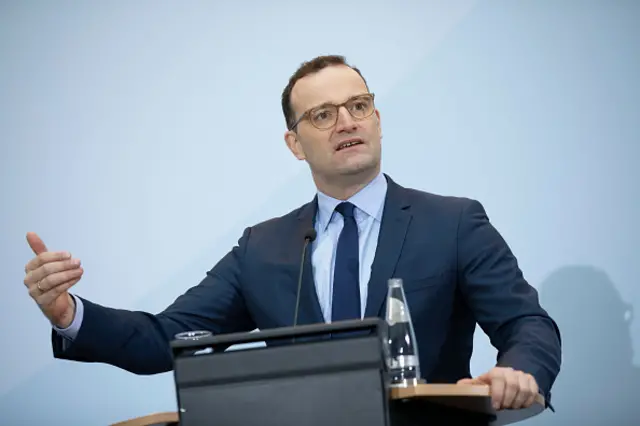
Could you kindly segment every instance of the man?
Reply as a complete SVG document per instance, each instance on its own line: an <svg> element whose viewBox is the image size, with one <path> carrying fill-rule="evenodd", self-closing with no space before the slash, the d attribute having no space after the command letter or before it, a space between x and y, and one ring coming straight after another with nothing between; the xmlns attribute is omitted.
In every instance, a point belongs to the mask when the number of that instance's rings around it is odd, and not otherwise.
<svg viewBox="0 0 640 426"><path fill-rule="evenodd" d="M169 371L173 365L168 343L178 332L205 329L217 334L293 325L301 248L310 228L316 229L317 237L312 244L303 279L298 324L382 316L388 278L402 277L413 318L423 376L429 382L488 383L496 409L529 407L540 391L547 399L560 367L560 336L556 324L539 305L536 290L527 284L508 245L491 225L479 201L440 196L402 187L381 172L381 119L364 77L340 56L324 56L305 63L293 74L281 98L287 126L285 142L295 157L308 163L318 192L312 201L286 215L246 228L237 245L208 272L206 277L158 315L107 308L68 293L69 289L80 280L83 272L79 262L67 253L49 252L37 235L30 233L26 237L36 256L26 266L25 286L53 326L52 341L55 358L108 363L138 374L151 374ZM497 366L479 377L469 378L469 365L476 321L499 351Z"/></svg>

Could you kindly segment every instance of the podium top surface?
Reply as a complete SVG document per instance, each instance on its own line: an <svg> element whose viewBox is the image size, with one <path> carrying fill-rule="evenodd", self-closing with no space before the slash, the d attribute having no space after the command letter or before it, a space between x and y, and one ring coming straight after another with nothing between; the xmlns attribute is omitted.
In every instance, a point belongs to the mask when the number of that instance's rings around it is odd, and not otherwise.
<svg viewBox="0 0 640 426"><path fill-rule="evenodd" d="M537 395L534 403L529 408L501 410L495 410L491 403L491 393L489 385L436 384L419 384L403 388L391 388L390 399L395 400L421 399L461 409L495 416L496 420L490 424L494 426L510 424L521 421L539 414L545 409L545 401L542 395Z"/></svg>
<svg viewBox="0 0 640 426"><path fill-rule="evenodd" d="M474 385L452 384L419 384L414 386L391 388L391 399L402 399L418 397L444 396L479 397L491 397L490 387L487 385ZM543 406L546 404L542 395L537 395L535 402Z"/></svg>

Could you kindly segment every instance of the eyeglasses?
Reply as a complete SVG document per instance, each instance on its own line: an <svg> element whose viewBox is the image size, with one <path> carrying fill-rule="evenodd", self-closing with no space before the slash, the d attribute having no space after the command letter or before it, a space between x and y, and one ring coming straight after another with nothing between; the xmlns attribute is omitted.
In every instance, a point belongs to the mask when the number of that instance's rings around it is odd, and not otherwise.
<svg viewBox="0 0 640 426"><path fill-rule="evenodd" d="M372 92L352 97L345 102L340 104L336 104L326 103L317 107L312 108L303 113L301 117L291 126L292 131L304 119L308 119L311 124L318 129L325 130L334 126L337 122L339 114L339 109L344 106L353 118L357 120L362 120L367 118L373 114L375 109L374 102L374 95Z"/></svg>

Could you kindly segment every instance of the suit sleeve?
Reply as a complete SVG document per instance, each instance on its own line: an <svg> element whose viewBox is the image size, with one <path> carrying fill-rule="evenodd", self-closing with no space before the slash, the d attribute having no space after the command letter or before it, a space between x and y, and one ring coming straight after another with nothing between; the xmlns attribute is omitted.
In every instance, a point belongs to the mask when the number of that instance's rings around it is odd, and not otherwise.
<svg viewBox="0 0 640 426"><path fill-rule="evenodd" d="M498 350L497 365L507 367L526 372L534 376L542 393L548 401L550 397L550 390L560 370L561 358L561 343L559 330L555 322L540 305L537 291L526 281L514 255L505 241L490 222L482 205L474 199L462 208L458 228L458 270L462 291L480 326L489 337L493 346Z"/></svg>
<svg viewBox="0 0 640 426"><path fill-rule="evenodd" d="M172 304L159 314L110 308L83 299L84 311L82 323L76 338L71 342L52 330L53 357L69 360L106 363L137 374L155 374L172 370L172 356L169 343L178 332L207 329L214 334L254 330L255 325L245 306L241 287L243 260L251 228L247 228L236 246L209 271L201 282L176 299Z"/></svg>

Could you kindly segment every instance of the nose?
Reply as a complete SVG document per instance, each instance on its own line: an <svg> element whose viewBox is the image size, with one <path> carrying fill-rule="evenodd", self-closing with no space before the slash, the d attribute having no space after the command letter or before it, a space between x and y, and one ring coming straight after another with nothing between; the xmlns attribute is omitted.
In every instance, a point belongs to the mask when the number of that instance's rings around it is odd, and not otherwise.
<svg viewBox="0 0 640 426"><path fill-rule="evenodd" d="M337 117L336 126L336 132L340 133L341 132L349 132L353 131L357 129L357 123L351 115L347 110L345 106L339 108Z"/></svg>

